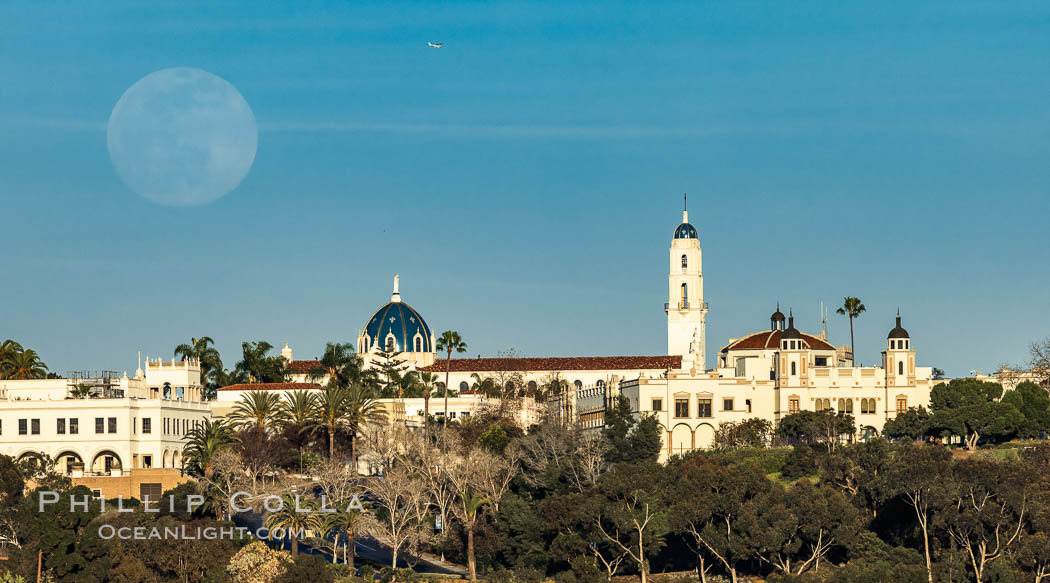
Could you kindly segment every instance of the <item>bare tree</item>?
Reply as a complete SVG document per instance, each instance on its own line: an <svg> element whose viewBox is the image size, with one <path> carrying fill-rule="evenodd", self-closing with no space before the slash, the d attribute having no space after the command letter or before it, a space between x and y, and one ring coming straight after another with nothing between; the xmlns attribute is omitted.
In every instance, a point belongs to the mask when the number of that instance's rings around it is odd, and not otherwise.
<svg viewBox="0 0 1050 583"><path fill-rule="evenodd" d="M1045 339L1031 344L1030 348L1031 354L1031 359L1030 364L1032 372L1036 375L1041 385L1045 387L1050 387L1050 336Z"/></svg>
<svg viewBox="0 0 1050 583"><path fill-rule="evenodd" d="M391 548L392 558L391 566L396 568L399 557L403 553L407 555L417 554L420 547L432 538L433 527L429 520L429 499L427 495L425 482L404 465L395 465L380 478L369 481L368 490L376 499L379 511L366 522L365 529L372 537Z"/></svg>
<svg viewBox="0 0 1050 583"><path fill-rule="evenodd" d="M598 432L587 432L576 426L567 427L548 421L532 432L515 445L525 479L534 485L541 485L548 468L552 466L564 469L569 481L574 488L581 493L597 483L597 478L609 468L609 464L605 461L608 445Z"/></svg>

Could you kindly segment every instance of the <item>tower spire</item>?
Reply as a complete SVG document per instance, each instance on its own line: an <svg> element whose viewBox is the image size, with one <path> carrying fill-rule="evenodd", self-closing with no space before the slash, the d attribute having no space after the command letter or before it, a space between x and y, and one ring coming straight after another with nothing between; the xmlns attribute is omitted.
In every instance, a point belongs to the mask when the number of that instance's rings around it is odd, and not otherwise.
<svg viewBox="0 0 1050 583"><path fill-rule="evenodd" d="M391 302L400 302L399 285L399 275L395 273L393 284L393 292L391 298Z"/></svg>
<svg viewBox="0 0 1050 583"><path fill-rule="evenodd" d="M683 193L683 223L688 223L687 202L687 193Z"/></svg>

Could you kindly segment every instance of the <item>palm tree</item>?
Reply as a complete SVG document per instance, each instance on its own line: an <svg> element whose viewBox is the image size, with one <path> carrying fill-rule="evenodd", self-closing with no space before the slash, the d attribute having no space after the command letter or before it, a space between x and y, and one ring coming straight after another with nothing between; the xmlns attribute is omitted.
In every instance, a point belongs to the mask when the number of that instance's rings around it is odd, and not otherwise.
<svg viewBox="0 0 1050 583"><path fill-rule="evenodd" d="M273 346L266 341L242 342L242 360L236 365L236 369L247 375L249 383L262 383L285 382L287 363L281 358L267 354L272 350Z"/></svg>
<svg viewBox="0 0 1050 583"><path fill-rule="evenodd" d="M317 398L314 393L304 390L296 390L285 393L285 401L284 406L286 414L284 429L286 439L296 444L300 459L300 470L302 470L302 453L303 445L311 441L315 432L312 422L316 414Z"/></svg>
<svg viewBox="0 0 1050 583"><path fill-rule="evenodd" d="M213 377L216 373L223 370L223 366L218 350L212 346L214 342L212 338L205 336L198 338L191 338L190 344L180 344L174 350L174 356L184 360L188 358L199 360L201 369L201 378L203 385L215 380Z"/></svg>
<svg viewBox="0 0 1050 583"><path fill-rule="evenodd" d="M230 414L230 417L239 427L257 429L265 433L269 429L284 422L287 418L287 413L284 402L276 392L256 390L245 393Z"/></svg>
<svg viewBox="0 0 1050 583"><path fill-rule="evenodd" d="M460 353L466 352L467 344L462 339L457 331L447 330L437 340L436 351L446 351L447 355L446 362L446 378L444 390L444 416L446 424L448 417L448 389L452 355L453 351Z"/></svg>
<svg viewBox="0 0 1050 583"><path fill-rule="evenodd" d="M417 372L417 379L423 391L424 403L424 435L429 435L429 402L436 383L436 376L431 372L422 371L424 372Z"/></svg>
<svg viewBox="0 0 1050 583"><path fill-rule="evenodd" d="M28 379L41 379L46 377L48 372L48 367L40 359L35 350L31 349L26 349L12 355L6 362L8 378L21 380Z"/></svg>
<svg viewBox="0 0 1050 583"><path fill-rule="evenodd" d="M214 383L217 388L225 387L230 385L247 383L249 379L247 374L243 371L236 368L232 370L228 369L223 369L215 371L214 376Z"/></svg>
<svg viewBox="0 0 1050 583"><path fill-rule="evenodd" d="M848 315L849 319L851 340L850 345L851 354L855 361L854 333L853 320L861 315L860 314L866 311L866 308L859 298L853 297L845 297L843 306L838 308L836 312L842 315Z"/></svg>
<svg viewBox="0 0 1050 583"><path fill-rule="evenodd" d="M74 388L70 390L70 397L76 399L86 399L91 397L94 389L90 386L83 384L77 384Z"/></svg>
<svg viewBox="0 0 1050 583"><path fill-rule="evenodd" d="M222 420L209 421L205 419L203 424L190 430L187 435L187 442L183 451L184 466L191 475L202 477L209 481L214 478L215 471L213 462L216 455L225 448L237 442L237 438L232 428Z"/></svg>
<svg viewBox="0 0 1050 583"><path fill-rule="evenodd" d="M346 386L352 383L359 382L373 373L364 369L362 360L355 352L353 345L349 343L327 343L324 353L309 374L307 378L313 382L319 382L327 377L329 386L333 385Z"/></svg>
<svg viewBox="0 0 1050 583"><path fill-rule="evenodd" d="M271 532L276 529L282 529L291 541L291 552L294 557L298 554L298 546L299 534L309 530L320 529L320 523L318 513L314 511L312 499L294 495L289 492L281 496L282 504L279 510L266 514L265 525ZM306 510L306 512L297 511L297 507Z"/></svg>
<svg viewBox="0 0 1050 583"><path fill-rule="evenodd" d="M351 507L349 501L343 501L338 504L338 511L325 514L322 527L326 534L334 534L333 549L333 563L338 562L338 551L340 536L346 537L343 546L343 563L348 565L349 572L354 573L354 559L356 555L356 535L365 512Z"/></svg>
<svg viewBox="0 0 1050 583"><path fill-rule="evenodd" d="M474 547L474 532L478 515L483 506L491 503L489 499L474 493L469 488L460 493L461 509L463 513L463 522L467 532L467 553L469 580L476 581L476 561Z"/></svg>
<svg viewBox="0 0 1050 583"><path fill-rule="evenodd" d="M385 421L387 416L385 410L377 399L373 397L373 392L364 386L354 385L348 389L345 402L344 421L347 432L350 438L350 458L354 473L357 473L356 454L356 441L359 431L366 425L373 423L381 423Z"/></svg>
<svg viewBox="0 0 1050 583"><path fill-rule="evenodd" d="M333 386L328 388L317 397L314 417L311 421L310 426L325 431L328 439L328 452L330 461L335 459L335 434L342 425L347 406L349 389L338 386Z"/></svg>
<svg viewBox="0 0 1050 583"><path fill-rule="evenodd" d="M9 372L11 360L18 354L20 354L24 349L21 344L11 339L7 339L0 343L0 379L6 379Z"/></svg>

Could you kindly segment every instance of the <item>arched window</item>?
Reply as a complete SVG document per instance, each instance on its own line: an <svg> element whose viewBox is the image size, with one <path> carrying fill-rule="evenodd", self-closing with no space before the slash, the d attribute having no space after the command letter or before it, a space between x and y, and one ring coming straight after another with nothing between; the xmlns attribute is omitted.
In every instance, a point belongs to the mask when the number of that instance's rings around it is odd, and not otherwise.
<svg viewBox="0 0 1050 583"><path fill-rule="evenodd" d="M688 262L687 255L683 254L681 257L681 267L684 272L686 270L688 266Z"/></svg>
<svg viewBox="0 0 1050 583"><path fill-rule="evenodd" d="M530 381L527 383L527 387L530 392L530 393L534 393L536 391L537 387L537 383L534 381Z"/></svg>
<svg viewBox="0 0 1050 583"><path fill-rule="evenodd" d="M461 392L468 391L469 389L469 385L466 381L462 381L459 385L459 389Z"/></svg>
<svg viewBox="0 0 1050 583"><path fill-rule="evenodd" d="M576 389L581 389L583 386L583 384L579 379L575 380L573 384Z"/></svg>
<svg viewBox="0 0 1050 583"><path fill-rule="evenodd" d="M796 375L796 364L795 362L791 362L790 369L790 374L792 375Z"/></svg>
<svg viewBox="0 0 1050 583"><path fill-rule="evenodd" d="M422 352L422 338L418 336L415 339L415 352Z"/></svg>
<svg viewBox="0 0 1050 583"><path fill-rule="evenodd" d="M898 375L904 375L904 362L899 360L898 365Z"/></svg>
<svg viewBox="0 0 1050 583"><path fill-rule="evenodd" d="M394 351L395 343L394 339L392 336L388 336L386 342L386 350L389 351Z"/></svg>
<svg viewBox="0 0 1050 583"><path fill-rule="evenodd" d="M686 283L681 284L681 300L684 305L688 305L688 287Z"/></svg>
<svg viewBox="0 0 1050 583"><path fill-rule="evenodd" d="M596 383L596 387L600 389L604 389L606 386L606 382L603 380L598 380Z"/></svg>

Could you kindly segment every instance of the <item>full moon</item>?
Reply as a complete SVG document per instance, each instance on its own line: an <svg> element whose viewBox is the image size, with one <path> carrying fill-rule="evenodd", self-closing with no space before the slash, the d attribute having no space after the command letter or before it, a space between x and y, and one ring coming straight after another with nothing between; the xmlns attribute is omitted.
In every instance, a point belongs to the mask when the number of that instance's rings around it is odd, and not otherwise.
<svg viewBox="0 0 1050 583"><path fill-rule="evenodd" d="M258 132L254 116L247 102L232 84L215 75L199 69L179 67L160 70L143 77L126 91L115 105L108 121L107 144L111 160L118 174L131 189L143 197L163 205L181 207L205 204L220 198L237 187L251 168L257 150Z"/></svg>

